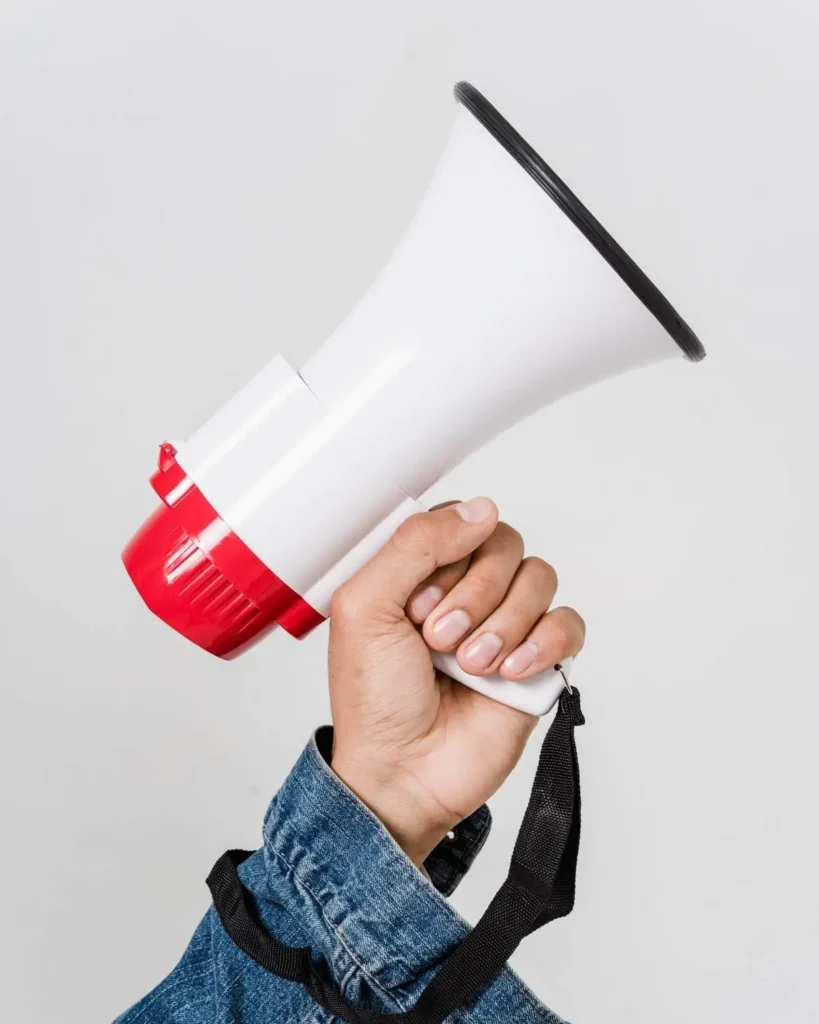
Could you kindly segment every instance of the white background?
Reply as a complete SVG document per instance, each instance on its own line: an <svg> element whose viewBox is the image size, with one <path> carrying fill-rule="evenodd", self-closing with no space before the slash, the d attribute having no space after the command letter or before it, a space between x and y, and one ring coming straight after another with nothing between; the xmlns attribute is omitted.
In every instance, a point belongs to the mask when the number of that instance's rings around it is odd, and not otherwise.
<svg viewBox="0 0 819 1024"><path fill-rule="evenodd" d="M275 2L5 0L0 11L0 325L2 402L0 812L3 871L0 1014L16 1024L110 1020L171 969L208 902L202 878L225 847L257 845L264 808L313 728L327 718L323 630L301 645L279 634L234 664L222 664L184 642L145 611L119 564L120 547L154 504L148 481L159 441L188 433L279 349L297 366L322 341L369 284L400 235L424 189L452 122L452 83L468 77L510 118L678 305L710 350L701 367L674 361L597 387L545 411L482 451L436 488L432 498L488 493L562 577L561 601L577 605L588 621L588 648L576 665L589 723L579 736L584 777L584 834L575 914L528 939L513 962L542 998L571 1021L802 1023L814 1018L817 951L817 428L819 7L806 0L491 2ZM536 743L495 804L496 831L454 903L475 921L503 875L536 760Z"/></svg>

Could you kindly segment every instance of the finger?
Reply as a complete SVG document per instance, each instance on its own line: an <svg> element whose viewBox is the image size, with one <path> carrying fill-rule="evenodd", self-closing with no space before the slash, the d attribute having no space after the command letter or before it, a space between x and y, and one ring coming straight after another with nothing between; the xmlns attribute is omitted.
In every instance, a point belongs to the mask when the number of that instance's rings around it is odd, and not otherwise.
<svg viewBox="0 0 819 1024"><path fill-rule="evenodd" d="M523 554L523 542L520 534L507 524L499 523L494 531L473 555L466 575L452 589L424 622L423 631L424 637L429 646L438 651L452 651L468 632L473 630L501 604L520 564Z"/></svg>
<svg viewBox="0 0 819 1024"><path fill-rule="evenodd" d="M457 653L458 663L469 673L480 675L495 671L499 664L520 645L550 606L557 590L557 575L552 566L539 558L526 558L520 565L502 602L461 644Z"/></svg>
<svg viewBox="0 0 819 1024"><path fill-rule="evenodd" d="M511 680L525 679L579 653L585 643L585 622L573 608L560 607L549 612L538 621L522 644L503 660L499 669L501 675Z"/></svg>
<svg viewBox="0 0 819 1024"><path fill-rule="evenodd" d="M420 625L454 586L465 575L470 563L470 555L452 565L440 568L431 574L411 595L405 610L408 618L416 625ZM430 507L431 512L458 504L459 500L449 500Z"/></svg>
<svg viewBox="0 0 819 1024"><path fill-rule="evenodd" d="M450 566L442 567L431 574L412 594L407 604L406 614L414 624L419 625L431 614L441 601L466 574L472 558L468 556Z"/></svg>
<svg viewBox="0 0 819 1024"><path fill-rule="evenodd" d="M336 610L347 609L356 616L364 615L377 608L388 609L403 616L403 610L410 596L420 583L440 567L458 562L468 556L486 540L497 524L497 507L489 498L480 497L445 508L412 516L402 523L384 547L353 577L335 593L333 603Z"/></svg>

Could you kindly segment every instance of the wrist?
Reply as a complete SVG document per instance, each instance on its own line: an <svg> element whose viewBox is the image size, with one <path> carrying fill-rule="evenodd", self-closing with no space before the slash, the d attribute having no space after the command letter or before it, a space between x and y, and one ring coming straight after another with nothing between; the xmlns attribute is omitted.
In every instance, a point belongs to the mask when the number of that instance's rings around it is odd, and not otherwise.
<svg viewBox="0 0 819 1024"><path fill-rule="evenodd" d="M349 759L334 753L330 765L333 771L350 790L376 815L399 846L418 868L461 819L449 813L428 794L406 770L359 758Z"/></svg>

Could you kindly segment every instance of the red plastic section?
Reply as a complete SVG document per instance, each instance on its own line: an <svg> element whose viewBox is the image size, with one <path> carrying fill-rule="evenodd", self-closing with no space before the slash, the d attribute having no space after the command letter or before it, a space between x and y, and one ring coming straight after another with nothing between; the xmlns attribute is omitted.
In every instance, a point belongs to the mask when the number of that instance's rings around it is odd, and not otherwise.
<svg viewBox="0 0 819 1024"><path fill-rule="evenodd" d="M168 443L161 445L158 468L150 482L163 502L129 542L122 554L124 565L146 605L163 621L202 648L222 658L234 657L279 624L293 636L301 638L324 620L322 616L273 573L227 525L176 461L174 447Z"/></svg>

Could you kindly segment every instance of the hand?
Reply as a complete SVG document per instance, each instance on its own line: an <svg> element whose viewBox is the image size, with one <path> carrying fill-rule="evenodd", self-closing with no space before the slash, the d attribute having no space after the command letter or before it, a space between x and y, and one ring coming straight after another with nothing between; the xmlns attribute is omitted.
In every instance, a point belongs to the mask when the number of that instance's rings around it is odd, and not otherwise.
<svg viewBox="0 0 819 1024"><path fill-rule="evenodd" d="M492 700L434 670L427 644L439 652L456 650L459 664L471 674L484 675L498 670L506 679L523 680L581 650L586 632L582 618L568 607L549 610L558 585L554 569L540 558L524 558L521 534L499 520L496 505L483 497L416 515L404 522L384 548L334 595L331 612L329 671L334 737L332 768L378 817L418 866L451 829L480 806L500 787L518 760L538 719Z"/></svg>

